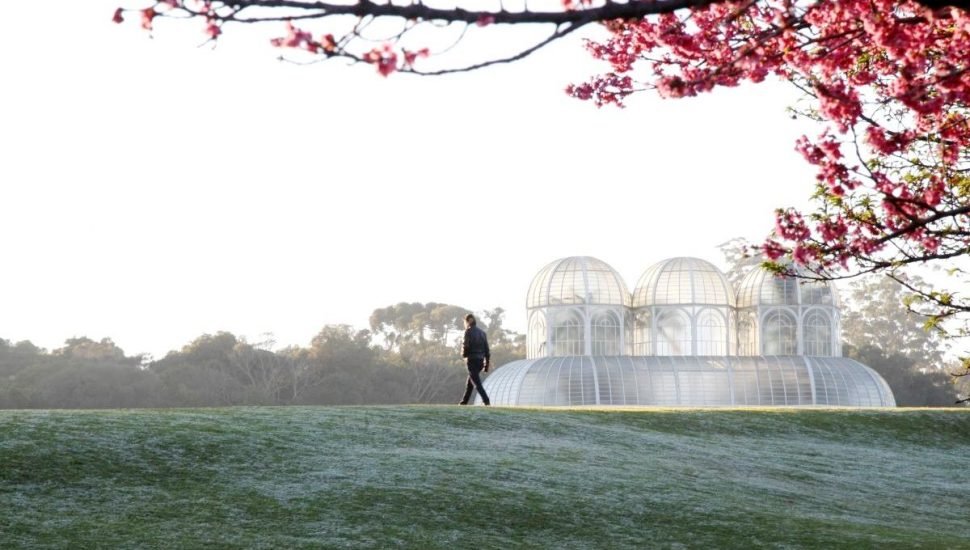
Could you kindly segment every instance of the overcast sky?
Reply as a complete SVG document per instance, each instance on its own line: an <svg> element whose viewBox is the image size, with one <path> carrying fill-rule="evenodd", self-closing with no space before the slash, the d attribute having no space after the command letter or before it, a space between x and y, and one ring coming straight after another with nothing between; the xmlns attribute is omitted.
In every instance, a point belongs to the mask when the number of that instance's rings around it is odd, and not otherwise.
<svg viewBox="0 0 970 550"><path fill-rule="evenodd" d="M302 66L278 62L266 39L282 29L229 29L217 48L203 47L199 23L159 24L152 39L133 22L119 26L110 22L116 0L10 2L0 20L0 236L2 243L0 337L55 348L71 336L111 337L130 354L145 352L161 355L204 333L226 330L253 338L271 331L281 344L305 344L326 323L349 323L363 328L372 309L401 301L443 301L476 309L505 307L509 327L525 330L524 299L532 275L553 258L572 255L594 255L617 268L632 289L644 269L667 256L697 256L722 264L717 245L738 235L758 241L772 228L774 207L805 204L815 177L792 147L805 128L784 113L796 96L780 83L722 91L704 98L665 101L644 93L623 110L600 108L568 98L562 89L604 67L590 60L577 39L564 41L521 63L446 78L378 77L372 67L331 63ZM494 28L490 40L505 40L505 31ZM473 55L482 41L467 44Z"/></svg>

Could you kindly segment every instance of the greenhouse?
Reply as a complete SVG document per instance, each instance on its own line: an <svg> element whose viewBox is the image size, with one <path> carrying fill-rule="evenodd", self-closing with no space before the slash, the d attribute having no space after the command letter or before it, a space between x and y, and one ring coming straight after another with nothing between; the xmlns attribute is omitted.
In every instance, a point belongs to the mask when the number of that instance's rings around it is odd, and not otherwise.
<svg viewBox="0 0 970 550"><path fill-rule="evenodd" d="M485 385L493 405L550 406L800 406L804 405L870 407L896 406L893 396L887 384L875 371L851 359L839 357L782 356L689 357L678 356L569 356L519 360L500 368L486 380Z"/></svg>
<svg viewBox="0 0 970 550"><path fill-rule="evenodd" d="M547 265L534 278L527 295L528 326L527 339L528 357L583 355L626 355L630 294L621 276L605 262L591 257L571 257L558 260Z"/></svg>
<svg viewBox="0 0 970 550"><path fill-rule="evenodd" d="M835 287L829 283L776 275L756 268L747 274L735 289L717 266L699 258L673 258L656 263L645 271L631 294L619 273L603 260L585 256L563 258L545 265L534 278L527 293L527 358L498 368L484 383L494 405L517 406L805 406L892 407L896 404L888 384L871 368L841 355L839 302Z"/></svg>
<svg viewBox="0 0 970 550"><path fill-rule="evenodd" d="M735 348L734 310L735 292L726 278L715 266L703 260L694 258L673 258L658 263L647 269L638 282L633 298L635 355L726 355Z"/></svg>

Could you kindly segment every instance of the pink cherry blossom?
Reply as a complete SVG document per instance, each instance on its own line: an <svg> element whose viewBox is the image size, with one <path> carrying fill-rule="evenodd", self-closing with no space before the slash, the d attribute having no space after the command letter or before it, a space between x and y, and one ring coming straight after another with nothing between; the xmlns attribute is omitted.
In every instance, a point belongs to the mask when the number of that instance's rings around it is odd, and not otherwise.
<svg viewBox="0 0 970 550"><path fill-rule="evenodd" d="M154 18L158 15L154 8L147 8L141 11L141 25L143 29L148 30L152 30L153 26L153 22Z"/></svg>
<svg viewBox="0 0 970 550"><path fill-rule="evenodd" d="M970 123L970 13L957 7L932 10L908 0L829 0L810 4L786 0L724 1L688 10L607 24L610 39L586 44L591 55L610 64L610 71L566 88L571 96L601 105L618 105L638 90L652 89L665 98L679 98L772 78L796 84L808 100L800 110L825 128L817 137L802 136L794 147L814 169L818 186L813 211L805 214L788 208L777 212L774 236L762 246L765 254L774 260L787 253L798 263L813 263L816 267L879 266L906 259L924 260L946 251L965 250L970 244L966 229L970 224Z"/></svg>

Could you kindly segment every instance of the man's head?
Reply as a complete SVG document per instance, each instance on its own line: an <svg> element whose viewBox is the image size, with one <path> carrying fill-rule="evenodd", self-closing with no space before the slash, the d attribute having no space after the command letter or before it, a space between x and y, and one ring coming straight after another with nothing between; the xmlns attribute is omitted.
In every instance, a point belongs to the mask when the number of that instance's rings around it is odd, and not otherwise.
<svg viewBox="0 0 970 550"><path fill-rule="evenodd" d="M476 326L477 323L475 317L471 314L467 314L464 319L466 328L473 327L471 326Z"/></svg>

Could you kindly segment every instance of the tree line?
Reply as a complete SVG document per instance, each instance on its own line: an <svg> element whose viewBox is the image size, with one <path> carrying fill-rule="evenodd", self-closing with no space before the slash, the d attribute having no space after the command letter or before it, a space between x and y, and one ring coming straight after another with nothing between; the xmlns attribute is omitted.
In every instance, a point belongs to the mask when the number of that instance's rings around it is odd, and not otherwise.
<svg viewBox="0 0 970 550"><path fill-rule="evenodd" d="M106 408L271 405L454 403L459 399L466 374L458 349L466 308L440 303L402 303L373 311L368 330L344 325L326 325L306 346L277 348L270 337L256 343L227 332L206 334L155 361L139 355L129 356L108 337L97 341L86 337L70 338L63 347L49 351L26 341L14 343L0 338L0 408ZM498 308L480 313L480 326L486 329L496 365L524 357L525 336L503 328L504 310Z"/></svg>
<svg viewBox="0 0 970 550"><path fill-rule="evenodd" d="M156 361L140 355L129 356L110 339L71 338L60 348L48 351L26 341L14 343L0 338L0 408L92 408L193 407L247 405L350 405L432 403L447 404L458 401L466 373L458 352L466 308L433 302L397 304L373 311L367 330L345 325L327 325L307 345L278 348L270 337L257 342L226 332L205 334ZM853 285L843 319L844 353L874 368L888 381L900 406L949 406L969 393L965 381L948 375L938 332L923 330L920 319L902 305L905 289L887 277L862 280ZM500 366L525 356L525 335L503 328L504 309L498 308L480 313L480 325L487 331L495 364Z"/></svg>

